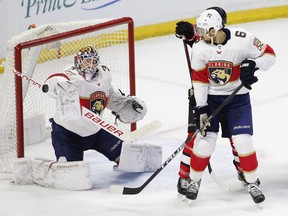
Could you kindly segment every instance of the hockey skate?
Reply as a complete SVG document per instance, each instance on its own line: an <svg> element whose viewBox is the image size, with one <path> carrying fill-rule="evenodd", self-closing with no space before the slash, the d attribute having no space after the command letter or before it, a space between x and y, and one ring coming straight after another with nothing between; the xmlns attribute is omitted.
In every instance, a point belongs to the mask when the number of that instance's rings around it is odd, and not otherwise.
<svg viewBox="0 0 288 216"><path fill-rule="evenodd" d="M256 181L255 183L251 183L247 185L247 190L250 194L253 200L256 204L258 204L264 201L265 199L265 197Z"/></svg>
<svg viewBox="0 0 288 216"><path fill-rule="evenodd" d="M248 184L249 184L246 180L243 172L237 172L238 174L238 179L241 183L242 187L245 189L247 189ZM260 181L258 178L255 183L259 188L261 182Z"/></svg>
<svg viewBox="0 0 288 216"><path fill-rule="evenodd" d="M185 197L187 190L190 180L190 178L186 179L179 177L177 185L178 197L182 199L183 200L185 200Z"/></svg>
<svg viewBox="0 0 288 216"><path fill-rule="evenodd" d="M198 193L201 181L201 180L198 181L190 180L187 190L186 195L186 199L189 200L196 200L197 198Z"/></svg>

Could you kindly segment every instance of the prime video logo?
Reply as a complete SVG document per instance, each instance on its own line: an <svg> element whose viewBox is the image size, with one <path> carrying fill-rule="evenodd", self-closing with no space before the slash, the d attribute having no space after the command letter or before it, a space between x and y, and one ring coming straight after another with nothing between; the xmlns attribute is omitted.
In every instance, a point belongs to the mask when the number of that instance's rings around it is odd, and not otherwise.
<svg viewBox="0 0 288 216"><path fill-rule="evenodd" d="M99 3L99 5L95 7L95 6L91 8L87 8L81 7L82 9L87 10L95 10L103 8L116 3L117 2L121 1L119 0L107 0L105 1L97 0Z"/></svg>
<svg viewBox="0 0 288 216"><path fill-rule="evenodd" d="M80 8L84 10L96 10L107 7L120 1L122 0L22 0L21 3L21 7L25 8L26 10L25 14L25 18L28 18L36 15L36 16L49 13L55 11L74 7L80 4Z"/></svg>

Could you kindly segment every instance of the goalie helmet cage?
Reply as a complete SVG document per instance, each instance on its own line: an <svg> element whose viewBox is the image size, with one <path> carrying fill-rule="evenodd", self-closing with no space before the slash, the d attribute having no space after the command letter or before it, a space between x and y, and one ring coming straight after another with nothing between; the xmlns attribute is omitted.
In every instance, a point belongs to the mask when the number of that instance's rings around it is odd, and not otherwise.
<svg viewBox="0 0 288 216"><path fill-rule="evenodd" d="M40 88L39 88L50 74L62 72L74 64L74 57L76 53L80 48L91 45L97 49L100 56L100 62L108 66L112 75L112 85L116 91L119 89L127 95L135 95L135 66L134 33L134 23L132 18L128 17L116 18L102 19L50 24L37 27L26 31L11 38L7 43L6 61L4 74L0 79L0 98L2 102L0 106L0 172L11 172L12 160L16 158L24 157L24 148L29 137L26 129L33 127L37 124L43 120L45 126L44 133L46 137L50 135L51 130L49 120L55 111L55 100L43 94ZM115 118L110 111L105 110L103 116L106 119L114 122ZM132 131L136 129L136 124L126 125L118 122L119 126ZM33 135L37 137L37 133ZM41 119L37 121L34 119Z"/></svg>

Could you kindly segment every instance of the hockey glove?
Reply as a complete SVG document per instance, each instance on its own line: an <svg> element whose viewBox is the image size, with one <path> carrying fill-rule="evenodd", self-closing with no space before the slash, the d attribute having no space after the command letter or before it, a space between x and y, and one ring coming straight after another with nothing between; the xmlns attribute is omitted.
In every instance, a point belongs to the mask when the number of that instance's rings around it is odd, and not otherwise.
<svg viewBox="0 0 288 216"><path fill-rule="evenodd" d="M116 120L118 119L123 123L133 123L143 119L146 114L147 110L146 105L145 103L134 96L128 96L130 97L120 98L119 97L119 101L115 102L115 105L117 102L117 107L113 107L113 109L114 109L112 113L116 116ZM110 103L109 105L111 109L111 103L114 103L113 101L114 100L116 100L114 96L111 101L111 97L110 99Z"/></svg>
<svg viewBox="0 0 288 216"><path fill-rule="evenodd" d="M260 68L256 68L256 63L252 60L247 60L247 59L243 61L242 62L240 66L240 79L245 87L250 90L253 88L251 86L254 82L255 84L258 80L258 78L253 74Z"/></svg>
<svg viewBox="0 0 288 216"><path fill-rule="evenodd" d="M177 23L176 22L175 34L177 38L178 36L178 38L191 41L192 40L195 38L195 34L193 25L190 23L185 21L181 21Z"/></svg>
<svg viewBox="0 0 288 216"><path fill-rule="evenodd" d="M201 135L205 137L207 134L207 129L211 126L211 122L208 119L207 110L207 106L202 106L204 107L196 107L196 113L199 123L198 123Z"/></svg>
<svg viewBox="0 0 288 216"><path fill-rule="evenodd" d="M133 109L138 113L141 114L143 111L143 106L136 101L135 100L132 104Z"/></svg>

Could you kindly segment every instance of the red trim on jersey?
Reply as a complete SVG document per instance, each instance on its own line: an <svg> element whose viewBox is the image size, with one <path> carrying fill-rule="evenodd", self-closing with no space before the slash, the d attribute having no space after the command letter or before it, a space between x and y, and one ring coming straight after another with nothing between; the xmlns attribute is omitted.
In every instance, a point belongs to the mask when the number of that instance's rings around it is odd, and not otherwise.
<svg viewBox="0 0 288 216"><path fill-rule="evenodd" d="M80 98L82 97L79 98L80 102L80 106L84 106L86 108L90 110L90 98L82 98L84 97Z"/></svg>
<svg viewBox="0 0 288 216"><path fill-rule="evenodd" d="M236 65L238 66L233 66L232 69L233 70L229 81L230 83L232 81L233 82L239 79L240 75L240 65Z"/></svg>
<svg viewBox="0 0 288 216"><path fill-rule="evenodd" d="M266 44L266 47L264 53L269 54L276 55L273 49L270 45Z"/></svg>
<svg viewBox="0 0 288 216"><path fill-rule="evenodd" d="M208 84L209 83L208 78L207 66L205 69L197 71L193 69L192 70L192 80L196 82L200 82Z"/></svg>
<svg viewBox="0 0 288 216"><path fill-rule="evenodd" d="M195 82L199 82L208 84L209 83L208 78L210 75L208 69L208 65L205 69L198 71L194 71L196 70L192 69L192 80ZM238 66L233 66L232 69L233 70L230 78L229 82L233 82L239 79L240 75L240 65L236 65Z"/></svg>
<svg viewBox="0 0 288 216"><path fill-rule="evenodd" d="M67 79L67 80L71 80L70 79L66 74L62 73L56 73L51 75L45 80L47 80L53 77L58 77L56 76L60 77L63 77Z"/></svg>

